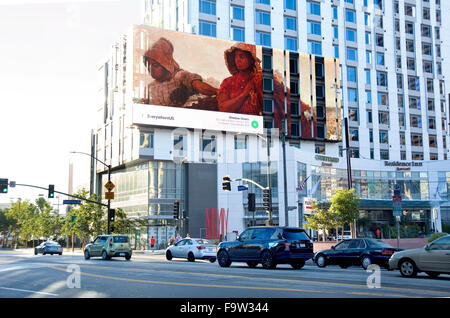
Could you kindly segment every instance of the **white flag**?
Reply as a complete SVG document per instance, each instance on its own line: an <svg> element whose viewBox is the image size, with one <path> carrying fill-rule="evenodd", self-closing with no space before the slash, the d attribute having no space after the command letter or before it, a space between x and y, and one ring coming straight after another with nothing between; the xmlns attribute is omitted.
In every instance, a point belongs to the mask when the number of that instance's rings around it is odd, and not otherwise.
<svg viewBox="0 0 450 318"><path fill-rule="evenodd" d="M313 187L311 190L311 191L309 195L312 196L317 190L319 186L321 180L321 176L319 176L319 178L317 182Z"/></svg>

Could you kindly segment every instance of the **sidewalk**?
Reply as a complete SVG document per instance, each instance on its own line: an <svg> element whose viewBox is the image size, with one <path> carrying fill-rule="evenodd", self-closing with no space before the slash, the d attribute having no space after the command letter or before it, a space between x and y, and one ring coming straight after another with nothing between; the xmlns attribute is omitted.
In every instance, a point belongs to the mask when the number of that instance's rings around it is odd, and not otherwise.
<svg viewBox="0 0 450 318"><path fill-rule="evenodd" d="M162 250L132 250L133 256L160 255L165 255L165 249L160 249ZM34 249L32 248L20 248L16 249L6 248L1 248L0 251L11 251L23 253L34 253ZM69 249L63 248L63 255L83 255L83 251L79 248L75 248L73 252L71 248Z"/></svg>

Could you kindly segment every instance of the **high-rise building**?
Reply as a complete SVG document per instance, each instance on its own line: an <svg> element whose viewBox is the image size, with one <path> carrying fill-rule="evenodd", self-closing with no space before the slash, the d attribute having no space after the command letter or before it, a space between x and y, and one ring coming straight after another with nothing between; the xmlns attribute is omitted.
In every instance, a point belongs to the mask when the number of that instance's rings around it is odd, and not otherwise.
<svg viewBox="0 0 450 318"><path fill-rule="evenodd" d="M351 157L351 183L361 197L361 219L357 223L357 235L375 236L379 227L383 238L391 238L394 222L392 196L396 187L402 194L402 224L418 231L442 230L442 223L450 224L450 170L448 154L449 130L448 122L450 98L445 86L450 66L442 61L450 57L450 46L440 34L448 34L450 27L445 21L450 5L436 0L423 1L349 0L342 1L270 0L145 0L145 16L141 34L125 37L114 46L111 56L100 69L103 77L101 94L104 100L99 105L99 124L95 134L95 156L111 165L117 200L112 201L112 207L122 207L130 216L150 219L150 227L140 234L164 238L174 232L174 227L195 236L212 237L241 230L252 224L264 224L267 218L261 189L249 184L249 191L238 191L234 182L231 193L222 189L222 177L228 175L233 179L250 179L272 188L274 224L297 226L304 224L303 215L310 199L327 200L339 189L347 188L349 179L346 155ZM163 125L141 103L147 92L143 81L148 75L143 58L145 50L160 41L145 34L159 34L157 29L145 30L145 25L179 32L178 38L188 38L187 33L198 35L188 47L174 42L177 58L185 58L182 68L192 66L188 61L204 58L204 49L214 54L229 42L218 42L211 47L207 39L212 37L234 43L243 42L256 45L257 55L262 60L263 92L263 128L277 128L273 80L278 69L290 95L285 148L279 142L270 147L270 177L266 179L267 159L264 137L228 135L223 138L189 129L185 135ZM178 201L188 220L173 220L173 201ZM256 192L256 214L248 211L247 192ZM97 165L96 174L106 181L106 168ZM203 75L220 66L206 65L197 72ZM348 121L348 148L343 128L344 118ZM335 82L327 82L327 73L335 76ZM307 113L302 107L304 101L312 107ZM217 56L218 63L223 64L223 55ZM218 87L214 79L207 79L213 86ZM191 47L195 47L199 54L192 54ZM202 124L212 124L207 119Z"/></svg>
<svg viewBox="0 0 450 318"><path fill-rule="evenodd" d="M445 41L443 34L450 30L450 25L441 17L450 10L449 1L431 0L343 0L339 1L287 0L184 0L145 0L144 24L166 29L256 44L262 46L301 52L322 56L339 58L342 68L341 78L343 114L349 119L350 145L353 157L380 160L447 160L449 155L449 103L445 80L450 77L450 67L443 62L447 53L449 58L450 41Z"/></svg>

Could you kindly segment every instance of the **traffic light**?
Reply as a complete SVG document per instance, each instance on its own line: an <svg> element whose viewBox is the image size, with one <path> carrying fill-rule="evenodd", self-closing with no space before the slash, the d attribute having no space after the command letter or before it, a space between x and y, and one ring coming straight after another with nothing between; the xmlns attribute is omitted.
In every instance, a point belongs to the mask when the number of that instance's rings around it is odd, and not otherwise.
<svg viewBox="0 0 450 318"><path fill-rule="evenodd" d="M174 204L173 215L174 219L179 219L179 216L180 206L178 201L175 201Z"/></svg>
<svg viewBox="0 0 450 318"><path fill-rule="evenodd" d="M115 220L115 209L110 209L109 216L109 218L110 222L114 222Z"/></svg>
<svg viewBox="0 0 450 318"><path fill-rule="evenodd" d="M48 190L48 198L54 198L54 185L49 185Z"/></svg>
<svg viewBox="0 0 450 318"><path fill-rule="evenodd" d="M223 177L223 184L222 182L223 190L226 191L231 191L231 180L229 175L227 175Z"/></svg>
<svg viewBox="0 0 450 318"><path fill-rule="evenodd" d="M0 193L7 193L8 191L8 179L0 179Z"/></svg>
<svg viewBox="0 0 450 318"><path fill-rule="evenodd" d="M268 210L272 209L271 208L271 189L263 189L263 206Z"/></svg>
<svg viewBox="0 0 450 318"><path fill-rule="evenodd" d="M255 212L256 210L255 197L255 193L248 193L248 211L251 212Z"/></svg>

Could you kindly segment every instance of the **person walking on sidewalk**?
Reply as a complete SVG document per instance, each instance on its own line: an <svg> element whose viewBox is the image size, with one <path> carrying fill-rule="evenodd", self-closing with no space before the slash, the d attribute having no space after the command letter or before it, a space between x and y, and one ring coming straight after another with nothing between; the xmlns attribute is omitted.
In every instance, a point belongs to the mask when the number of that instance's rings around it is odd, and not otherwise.
<svg viewBox="0 0 450 318"><path fill-rule="evenodd" d="M175 243L177 243L182 239L180 234L177 234L177 236L175 240Z"/></svg>
<svg viewBox="0 0 450 318"><path fill-rule="evenodd" d="M155 240L154 236L152 236L150 241L151 249L154 249L155 244Z"/></svg>

